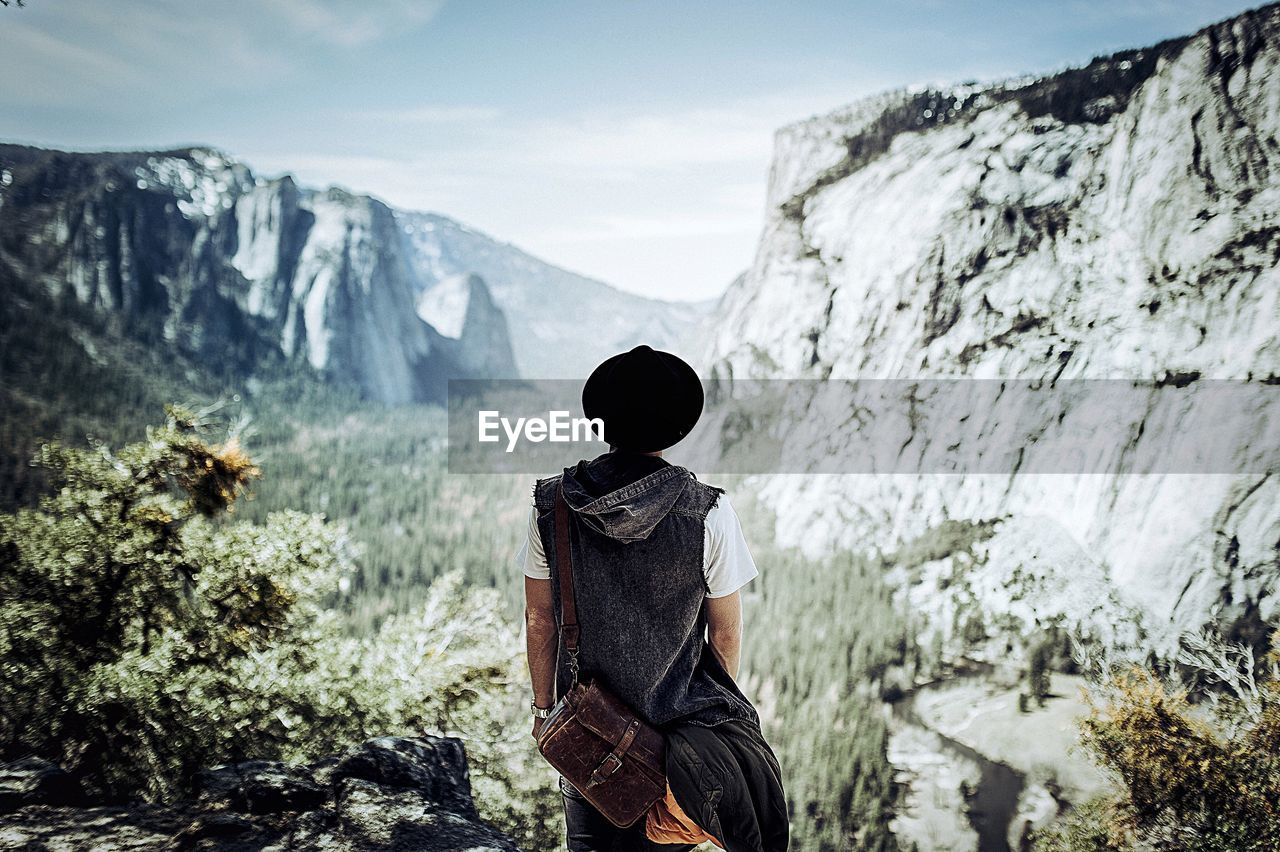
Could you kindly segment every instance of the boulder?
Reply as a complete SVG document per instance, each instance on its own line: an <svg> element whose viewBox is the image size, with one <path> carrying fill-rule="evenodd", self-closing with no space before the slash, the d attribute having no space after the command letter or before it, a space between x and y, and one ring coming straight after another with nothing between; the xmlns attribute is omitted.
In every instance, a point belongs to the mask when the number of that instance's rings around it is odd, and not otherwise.
<svg viewBox="0 0 1280 852"><path fill-rule="evenodd" d="M84 800L83 792L77 780L51 762L36 757L28 757L0 766L0 813L7 813L26 805L40 804L59 805L75 804Z"/></svg>
<svg viewBox="0 0 1280 852"><path fill-rule="evenodd" d="M327 798L327 791L312 778L307 768L290 766L276 761L250 761L200 771L196 776L195 783L199 798L203 802L224 804L229 809L246 813L261 814L311 810L321 806Z"/></svg>
<svg viewBox="0 0 1280 852"><path fill-rule="evenodd" d="M458 812L418 790L384 786L359 778L345 778L339 784L336 796L337 831L321 832L316 840L333 841L335 834L345 840L348 846L309 845L313 840L300 831L291 836L290 848L342 848L352 850L423 850L429 852L452 850L518 852L514 843L472 816Z"/></svg>
<svg viewBox="0 0 1280 852"><path fill-rule="evenodd" d="M362 779L383 787L416 791L430 800L470 818L477 817L471 794L465 751L458 739L428 735L414 738L385 737L369 741L353 749L343 756L331 774L331 784L338 785L345 779Z"/></svg>

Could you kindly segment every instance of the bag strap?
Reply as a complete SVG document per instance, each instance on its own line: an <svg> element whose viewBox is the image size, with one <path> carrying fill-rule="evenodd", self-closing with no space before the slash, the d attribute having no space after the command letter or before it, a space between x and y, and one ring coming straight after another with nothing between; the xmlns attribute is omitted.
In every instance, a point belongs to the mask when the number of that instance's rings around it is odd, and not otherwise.
<svg viewBox="0 0 1280 852"><path fill-rule="evenodd" d="M573 686L578 682L579 629L573 588L569 509L563 493L563 484L557 486L555 506L555 546L561 606L561 619L560 638L562 646L568 654Z"/></svg>

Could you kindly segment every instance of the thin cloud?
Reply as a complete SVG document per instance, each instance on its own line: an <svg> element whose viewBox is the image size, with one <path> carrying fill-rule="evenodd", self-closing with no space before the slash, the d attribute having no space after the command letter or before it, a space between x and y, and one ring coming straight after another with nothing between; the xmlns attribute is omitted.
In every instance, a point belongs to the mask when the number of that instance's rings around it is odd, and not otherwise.
<svg viewBox="0 0 1280 852"><path fill-rule="evenodd" d="M342 49L365 47L385 38L425 25L440 12L444 0L365 0L359 4L325 0L260 0L233 15L207 4L180 4L165 0L135 0L129 3L34 4L20 15L8 15L0 32L0 51L17 71L22 84L8 88L0 105L78 106L93 112L104 105L103 93L114 93L113 108L196 101L218 90L240 90L264 80L280 80L296 75L308 57L295 47L299 39ZM435 120L474 120L480 113L440 110ZM423 109L417 120L426 121L432 114Z"/></svg>
<svg viewBox="0 0 1280 852"><path fill-rule="evenodd" d="M298 28L332 44L344 47L360 47L379 40L393 33L425 24L437 15L444 4L444 0L364 0L359 4L339 2L335 0L261 0L265 7Z"/></svg>
<svg viewBox="0 0 1280 852"><path fill-rule="evenodd" d="M55 36L24 23L6 22L0 42L8 64L15 69L22 84L11 88L6 98L24 103L57 104L75 103L91 92L99 92L119 83L142 82L142 74L126 61L96 46L79 44L71 40Z"/></svg>
<svg viewBox="0 0 1280 852"><path fill-rule="evenodd" d="M502 111L493 107L477 105L422 105L402 108L361 110L341 113L342 117L376 121L406 125L440 125L494 122L502 117Z"/></svg>
<svg viewBox="0 0 1280 852"><path fill-rule="evenodd" d="M621 165L628 170L689 168L716 163L762 162L769 156L773 128L758 115L738 110L690 110L642 115L593 115L577 119L532 123L522 134L522 152L532 164L615 170Z"/></svg>
<svg viewBox="0 0 1280 852"><path fill-rule="evenodd" d="M206 93L210 84L233 86L249 76L285 74L291 66L282 52L273 48L251 25L195 7L176 15L172 6L162 2L142 2L128 5L83 4L72 9L58 4L31 8L30 22L7 21L0 31L0 50L17 70L25 85L9 88L0 103L80 106L91 112L106 106L119 110L129 103L175 101ZM193 34L199 33L200 50L192 51ZM103 93L111 93L112 99L104 105Z"/></svg>

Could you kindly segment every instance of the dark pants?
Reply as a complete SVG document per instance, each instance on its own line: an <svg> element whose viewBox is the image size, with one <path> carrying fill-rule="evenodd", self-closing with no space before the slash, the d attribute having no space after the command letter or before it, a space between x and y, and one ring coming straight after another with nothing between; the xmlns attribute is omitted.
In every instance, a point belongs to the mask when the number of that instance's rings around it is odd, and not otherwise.
<svg viewBox="0 0 1280 852"><path fill-rule="evenodd" d="M756 724L733 720L710 728L693 725L677 725L667 730L667 780L676 801L688 816L723 843L727 852L786 852L789 845L789 815L778 761Z"/></svg>
<svg viewBox="0 0 1280 852"><path fill-rule="evenodd" d="M627 830L617 828L595 809L571 784L561 777L560 782L566 822L567 845L569 852L689 852L694 846L681 844L658 844L647 839L645 835L645 823L643 818Z"/></svg>

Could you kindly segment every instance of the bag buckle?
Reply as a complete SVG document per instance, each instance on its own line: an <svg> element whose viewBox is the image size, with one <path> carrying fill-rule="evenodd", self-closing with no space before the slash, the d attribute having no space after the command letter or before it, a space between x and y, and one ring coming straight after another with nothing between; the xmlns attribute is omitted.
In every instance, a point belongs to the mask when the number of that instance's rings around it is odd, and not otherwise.
<svg viewBox="0 0 1280 852"><path fill-rule="evenodd" d="M589 781L588 786L594 786L605 781L620 769L622 768L623 762L621 758L615 753L610 752L593 772ZM612 761L612 765L606 770L606 766Z"/></svg>

